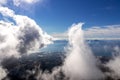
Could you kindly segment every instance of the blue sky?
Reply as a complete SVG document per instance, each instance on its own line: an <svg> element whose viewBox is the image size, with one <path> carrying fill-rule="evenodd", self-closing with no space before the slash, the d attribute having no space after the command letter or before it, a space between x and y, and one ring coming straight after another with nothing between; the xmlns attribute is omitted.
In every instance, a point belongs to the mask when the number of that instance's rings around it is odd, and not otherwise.
<svg viewBox="0 0 120 80"><path fill-rule="evenodd" d="M104 27L108 27L107 28L112 26L113 28L113 25L117 25L117 27L120 27L120 0L23 0L23 1L27 1L27 4L25 3L23 3L20 5L19 6L13 5L12 1L14 1L15 0L7 0L7 2L6 6L15 11L17 15L18 14L24 15L28 16L36 21L40 26L45 31L50 34L59 33L63 33L74 23L83 22L85 23L83 28L84 30L96 27L96 26L100 28L104 29ZM21 0L17 0L15 1L20 1ZM31 3L29 2L28 1L31 1ZM6 1L6 0L2 0L5 1ZM34 3L33 5L33 1Z"/></svg>
<svg viewBox="0 0 120 80"><path fill-rule="evenodd" d="M70 26L74 23L80 22L84 22L85 23L84 28L90 27L93 26L100 26L109 25L120 24L120 0L51 0L48 7L50 9L39 10L39 8L35 10L36 16L34 17L40 16L36 19L38 19L38 23L40 23L46 31L51 33L52 32L62 32L66 30Z"/></svg>
<svg viewBox="0 0 120 80"><path fill-rule="evenodd" d="M17 7L9 3L9 5L8 6L15 10L15 12L19 14L26 15L34 19L37 23L38 24L42 27L42 29L49 33L58 32L63 32L67 30L69 26L70 27L73 23L82 22L84 22L85 23L84 28L86 28L94 26L98 26L113 25L120 24L120 0L45 0L42 2L39 1L33 5L24 5L24 7Z"/></svg>

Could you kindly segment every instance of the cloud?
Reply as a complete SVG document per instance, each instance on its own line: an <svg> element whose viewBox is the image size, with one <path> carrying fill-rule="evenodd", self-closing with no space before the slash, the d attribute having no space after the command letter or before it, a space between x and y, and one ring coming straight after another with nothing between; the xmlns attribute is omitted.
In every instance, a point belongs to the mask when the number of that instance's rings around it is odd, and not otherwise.
<svg viewBox="0 0 120 80"><path fill-rule="evenodd" d="M65 60L63 60L63 64L61 66L55 67L54 68L50 73L48 70L47 70L43 72L40 68L40 65L35 67L35 69L27 71L28 73L29 71L29 76L33 75L33 78L34 76L36 80L90 80L88 79L93 80L99 80L104 78L104 74L102 74L102 73L98 68L96 62L96 60L88 46L86 45L84 39L83 34L83 30L81 28L83 24L84 23L80 23L72 25L72 27L68 30L69 42L69 46L65 47L67 48L67 54L65 58Z"/></svg>
<svg viewBox="0 0 120 80"><path fill-rule="evenodd" d="M42 2L44 0L13 0L13 4L16 6L19 6L23 4L33 4L38 2Z"/></svg>
<svg viewBox="0 0 120 80"><path fill-rule="evenodd" d="M110 68L111 72L110 74L112 75L110 76L117 80L118 79L120 78L120 64L119 66L120 58L120 47L119 46L115 46L114 49L114 53L112 53L118 56L113 56L113 59L112 59L105 65Z"/></svg>
<svg viewBox="0 0 120 80"><path fill-rule="evenodd" d="M13 4L13 5L18 6L20 6L24 4L30 4L28 5L33 4L34 4L38 2L41 3L45 0L10 0ZM6 5L7 4L9 0L4 0L0 0L0 5L3 6L1 5Z"/></svg>
<svg viewBox="0 0 120 80"><path fill-rule="evenodd" d="M13 17L14 15L14 11L9 9L8 7L0 7L0 13L4 16Z"/></svg>
<svg viewBox="0 0 120 80"><path fill-rule="evenodd" d="M3 69L0 65L0 80L2 80L7 74L5 70L6 69Z"/></svg>
<svg viewBox="0 0 120 80"><path fill-rule="evenodd" d="M7 4L7 0L0 0L0 5L4 5Z"/></svg>
<svg viewBox="0 0 120 80"><path fill-rule="evenodd" d="M42 31L42 30L39 25L37 25L35 21L30 18L26 16L20 15L16 15L14 11L6 7L0 7L0 12L2 15L2 16L7 18L8 17L12 18L15 21L13 22L11 21L7 22L3 20L0 20L0 44L1 42L0 49L0 56L5 56L1 58L3 58L7 56L10 56L15 55L13 56L29 53L31 51L33 51L42 47L50 43L51 43L52 37L47 34L46 32Z"/></svg>
<svg viewBox="0 0 120 80"><path fill-rule="evenodd" d="M109 25L107 26L97 26L85 29L84 31L84 35L86 39L120 39L120 34L119 36L120 32L120 25ZM62 33L56 33L50 34L53 36L57 39L67 39L68 37L66 33L66 32Z"/></svg>
<svg viewBox="0 0 120 80"><path fill-rule="evenodd" d="M67 38L67 32L63 33L54 33L50 35L54 37L54 40L62 40Z"/></svg>
<svg viewBox="0 0 120 80"><path fill-rule="evenodd" d="M88 38L94 38L98 39L96 38L101 39L119 39L120 37L119 33L120 35L120 25L109 25L107 26L99 26L101 27L98 26L86 29L85 31L84 29L85 33L85 37Z"/></svg>
<svg viewBox="0 0 120 80"><path fill-rule="evenodd" d="M67 53L68 53L65 60L63 67L63 69L65 73L66 76L69 77L69 80L98 80L103 78L103 75L101 71L100 71L96 65L96 60L88 46L88 44L87 46L84 40L84 37L82 27L83 23L79 23L77 24L72 25L72 26L68 31L68 36L69 46L67 47L68 49Z"/></svg>
<svg viewBox="0 0 120 80"><path fill-rule="evenodd" d="M32 19L26 16L20 15L15 14L15 12L7 7L0 6L0 14L2 15L3 19L4 20L0 20L0 75L1 73L0 78L0 80L6 76L7 74L5 70L4 68L3 70L1 63L4 59L9 58L14 56L16 58L21 57L23 55L28 55L33 51L37 50L47 45L48 44L52 43L52 37L42 30L38 24L37 26L37 23ZM11 20L5 21L4 18L9 18L13 20Z"/></svg>
<svg viewBox="0 0 120 80"><path fill-rule="evenodd" d="M11 0L11 3L12 1L14 5L17 6L18 6L24 3L29 4L33 4L38 2L42 2L44 0ZM0 0L0 5L4 5L8 3L7 2L10 0Z"/></svg>
<svg viewBox="0 0 120 80"><path fill-rule="evenodd" d="M46 7L46 2L49 0L13 0L11 1L13 5L15 8L20 8L18 9L22 12L26 12L26 11L33 14L33 16L36 9L36 6L39 5L39 8L44 7Z"/></svg>

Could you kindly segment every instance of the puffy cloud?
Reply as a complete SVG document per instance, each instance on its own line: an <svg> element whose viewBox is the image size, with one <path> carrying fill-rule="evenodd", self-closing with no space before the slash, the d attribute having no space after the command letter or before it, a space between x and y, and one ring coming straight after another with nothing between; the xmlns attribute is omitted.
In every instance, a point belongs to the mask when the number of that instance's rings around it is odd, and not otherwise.
<svg viewBox="0 0 120 80"><path fill-rule="evenodd" d="M37 26L37 23L32 19L26 16L20 15L15 14L15 12L7 7L2 7L4 6L0 5L0 14L2 15L3 19L2 21L1 19L0 22L0 80L1 80L7 75L6 70L1 67L4 65L1 65L2 61L7 58L13 57L17 58L22 56L23 55L27 55L33 51L37 50L47 45L48 44L52 43L52 37L42 30L38 24ZM26 2L29 2L29 0L26 0ZM31 0L31 3L35 1ZM8 21L3 20L6 18L7 20ZM0 4L4 4L2 3L0 3Z"/></svg>
<svg viewBox="0 0 120 80"><path fill-rule="evenodd" d="M90 80L88 79L92 80L103 79L104 77L104 76L100 70L98 68L96 62L96 60L89 48L85 43L83 35L84 34L82 29L81 28L83 24L84 23L81 23L77 24L72 25L72 27L68 30L69 42L69 46L65 48L67 48L67 54L65 60L63 61L63 65L56 67L50 72L46 70L45 72L42 72L40 68L41 67L35 67L37 68L32 71L29 71L29 73L36 76L35 78L38 80L67 80Z"/></svg>
<svg viewBox="0 0 120 80"><path fill-rule="evenodd" d="M2 21L0 21L0 40L1 38L0 43L1 43L0 48L0 57L1 55L0 60L1 60L6 57L9 56L11 56L17 54L16 45L18 45L18 40L16 36L15 38L14 30L15 29L10 26L13 26L9 23Z"/></svg>
<svg viewBox="0 0 120 80"><path fill-rule="evenodd" d="M0 78L0 80L4 78L7 74L5 69L3 69L1 63L5 58L16 57L16 58L21 56L24 55L31 53L31 51L34 51L41 48L42 47L46 46L48 44L52 43L52 37L42 30L38 24L37 26L37 23L33 20L30 18L26 16L20 15L15 14L15 12L7 7L3 7L2 5L5 5L7 2L7 0L1 0L0 3L0 14L2 14L3 20L0 20L0 75L1 73ZM34 0L23 0L23 2L27 3L31 4L37 2L37 0L36 1ZM13 20L9 20L9 19L6 21L3 19L7 18L5 19L9 18Z"/></svg>
<svg viewBox="0 0 120 80"><path fill-rule="evenodd" d="M6 7L0 7L0 12L3 16L4 18L4 16L7 17L5 16L12 18L15 22L15 23L10 21L8 22L1 20L0 23L0 44L1 42L0 49L0 56L5 56L0 58L3 58L7 56L13 56L11 55L17 56L15 55L20 56L21 54L28 53L31 51L33 51L42 47L50 43L51 43L52 39L52 37L48 35L48 34L43 31L42 30L39 25L37 25L35 21L30 18L26 16L18 15L16 15L14 11Z"/></svg>
<svg viewBox="0 0 120 80"><path fill-rule="evenodd" d="M83 23L78 23L80 24L75 24L69 29L68 34L69 40L68 38L69 42L69 46L67 47L68 49L67 53L68 53L63 66L63 71L64 71L66 76L70 78L70 80L90 80L88 79L93 80L102 79L104 75L102 73L96 65L96 60L91 51L87 45L84 40L83 31L81 28L82 28Z"/></svg>

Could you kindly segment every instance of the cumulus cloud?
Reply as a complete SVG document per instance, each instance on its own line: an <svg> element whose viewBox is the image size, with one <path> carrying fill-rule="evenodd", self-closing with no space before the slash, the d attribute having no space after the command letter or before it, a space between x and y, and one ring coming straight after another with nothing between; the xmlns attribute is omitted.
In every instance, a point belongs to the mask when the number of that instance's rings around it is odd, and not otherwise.
<svg viewBox="0 0 120 80"><path fill-rule="evenodd" d="M42 47L46 46L48 44L52 43L52 37L42 30L38 24L37 26L37 23L33 20L30 18L26 16L14 14L16 13L12 10L6 7L4 7L0 6L0 13L3 17L3 20L0 20L0 63L6 58L9 58L13 56L17 58L22 56L23 55L27 55L33 51L34 51L41 48ZM7 75L6 70L1 67L0 67L0 80ZM4 17L6 18L10 18L14 21L8 20L10 21L6 21L5 22ZM0 66L1 66L3 65L0 64Z"/></svg>
<svg viewBox="0 0 120 80"><path fill-rule="evenodd" d="M17 15L13 13L15 12L10 9L6 7L1 7L0 9L0 13L4 16L10 17L15 21L15 25L13 22L6 22L2 20L0 22L0 32L1 44L0 49L1 49L0 51L8 53L7 55L10 54L10 55L16 53L21 53L19 54L28 53L30 51L32 51L36 49L38 49L44 46L45 45L50 43L52 38L43 31L42 30L40 27L40 26L37 25L35 21L26 16L18 15ZM16 52L13 52L14 50ZM12 52L10 52L11 50Z"/></svg>
<svg viewBox="0 0 120 80"><path fill-rule="evenodd" d="M0 43L1 43L0 48L0 57L1 55L0 59L1 61L1 58L4 58L8 56L13 56L11 55L17 54L16 47L17 44L18 46L18 42L17 37L13 36L15 35L14 32L14 28L11 28L12 25L9 23L2 21L0 21L0 40L1 38Z"/></svg>
<svg viewBox="0 0 120 80"><path fill-rule="evenodd" d="M1 0L0 3L0 14L2 15L2 19L0 21L0 80L6 76L7 74L5 69L3 69L1 64L3 60L5 60L7 58L13 57L17 58L22 56L23 55L27 55L33 51L34 51L43 47L51 43L52 43L52 37L42 30L38 24L37 26L37 23L32 19L26 16L20 15L15 14L15 12L7 7L2 6L5 5L7 2L7 0ZM24 3L28 3L30 4L35 3L39 0L13 0L16 1L23 1ZM5 20L6 18L7 20L7 21ZM18 3L21 4L23 3Z"/></svg>
<svg viewBox="0 0 120 80"><path fill-rule="evenodd" d="M32 50L39 49L41 47L42 47L47 44L50 43L51 39L51 36L47 35L47 33L43 32L41 28L37 25L35 21L26 16L18 15L15 14L14 11L6 7L0 7L0 12L3 16L4 17L10 17L15 21L15 25L14 22L7 22L3 20L0 21L0 43L1 41L0 49L0 53L1 53L0 55L2 55L8 56L20 53L20 54L23 53L27 53L27 52ZM6 54L3 54L4 53Z"/></svg>
<svg viewBox="0 0 120 80"><path fill-rule="evenodd" d="M69 44L66 48L67 48L66 53L67 51L67 54L62 66L56 67L52 70L52 72L47 71L47 70L44 72L41 71L39 67L35 69L34 70L35 73L32 74L36 74L36 77L34 77L38 80L99 80L104 78L104 76L102 72L101 72L97 66L95 57L94 56L91 51L87 45L84 40L84 36L83 36L84 34L82 29L81 28L83 24L84 23L78 23L80 24L76 24L72 25L72 27L68 30L68 34L69 40L68 38ZM30 75L32 72L33 71L30 71Z"/></svg>
<svg viewBox="0 0 120 80"><path fill-rule="evenodd" d="M119 36L120 32L120 25L109 25L107 26L99 26L88 28L87 27L84 31L85 34L84 35L86 39L120 39L120 34ZM57 39L67 39L68 37L66 32L62 33L56 33L50 34L53 36Z"/></svg>
<svg viewBox="0 0 120 80"><path fill-rule="evenodd" d="M64 71L66 76L70 78L70 80L90 80L88 79L93 80L102 79L103 77L103 75L101 71L97 68L96 64L96 60L91 51L87 45L84 40L84 34L82 28L81 30L83 23L77 23L79 24L75 24L69 29L68 34L69 39L67 40L69 40L69 44L67 53L68 53L64 63L63 68Z"/></svg>
<svg viewBox="0 0 120 80"><path fill-rule="evenodd" d="M20 15L15 14L15 12L7 7L6 7L2 5L7 5L8 0L0 0L0 14L2 15L2 19L0 21L0 75L1 73L0 78L0 80L2 80L2 78L4 78L7 74L6 70L2 68L4 66L1 63L7 58L15 57L16 58L21 57L23 55L27 55L33 51L34 51L43 47L47 45L48 44L52 43L52 37L42 30L38 24L37 26L37 23L32 19L26 16ZM39 1L43 1L41 0L11 0L13 1L15 6L19 6L23 4L23 3L26 4L33 4Z"/></svg>
<svg viewBox="0 0 120 80"><path fill-rule="evenodd" d="M81 28L83 24L84 23L81 23L77 24L72 25L72 27L68 30L69 44L66 48L67 48L66 53L67 51L67 54L64 61L63 60L63 64L60 66L54 67L51 72L47 70L44 71L44 72L40 69L40 65L34 67L36 68L32 70L26 70L27 74L28 72L27 79L28 80L30 76L33 76L33 79L38 80L90 80L88 79L93 80L93 79L95 80L99 80L104 78L104 76L97 66L95 57L94 56L91 51L87 45L84 40L84 34L82 29Z"/></svg>

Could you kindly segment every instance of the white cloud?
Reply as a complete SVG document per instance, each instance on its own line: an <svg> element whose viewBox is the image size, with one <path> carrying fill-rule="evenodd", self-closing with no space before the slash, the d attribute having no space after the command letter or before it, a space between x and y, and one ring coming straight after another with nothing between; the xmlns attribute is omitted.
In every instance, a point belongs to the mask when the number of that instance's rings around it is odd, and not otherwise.
<svg viewBox="0 0 120 80"><path fill-rule="evenodd" d="M51 41L52 37L48 35L48 34L44 32L36 22L30 18L26 16L20 15L16 15L14 11L6 7L2 7L1 5L0 9L0 13L3 15L3 19L5 16L6 18L9 17L15 21L13 22L11 21L7 22L3 20L0 20L0 44L1 42L0 49L0 59L11 56L15 56L18 57L20 55L26 53L30 53L28 52L33 51L42 47L46 45L51 43ZM13 23L15 22L16 24Z"/></svg>
<svg viewBox="0 0 120 80"><path fill-rule="evenodd" d="M26 4L24 3L29 4L33 4L38 2L42 2L44 0L13 0L13 2L15 6L19 6L23 4L23 3Z"/></svg>
<svg viewBox="0 0 120 80"><path fill-rule="evenodd" d="M5 5L7 2L7 0L0 0L0 5Z"/></svg>
<svg viewBox="0 0 120 80"><path fill-rule="evenodd" d="M63 64L63 69L65 73L65 77L66 75L69 79L70 80L100 80L100 79L102 80L104 76L103 74L96 65L96 60L93 54L92 53L92 52L86 44L84 40L82 27L83 23L77 23L79 24L75 24L71 26L71 27L68 31L69 44L67 48L68 49L67 51L67 55L65 59L64 66Z"/></svg>
<svg viewBox="0 0 120 80"><path fill-rule="evenodd" d="M37 3L37 2L41 3L46 0L12 0L10 1L14 4L12 5L19 6L23 6L33 4ZM5 5L7 4L9 0L0 0L0 6Z"/></svg>
<svg viewBox="0 0 120 80"><path fill-rule="evenodd" d="M0 7L0 12L3 16L7 16L12 17L14 16L14 11L9 9L8 7Z"/></svg>
<svg viewBox="0 0 120 80"><path fill-rule="evenodd" d="M120 25L110 25L106 26L97 26L85 29L84 31L84 35L86 39L120 39ZM67 33L65 32L63 33L56 33L50 34L57 39L67 39Z"/></svg>
<svg viewBox="0 0 120 80"><path fill-rule="evenodd" d="M119 40L120 36L119 33L120 35L120 25L108 25L110 26L98 27L100 26L96 27L89 28L85 30L84 29L85 37L88 38L92 38L105 39L109 39L107 38L111 39L109 38L113 39L117 39L118 38Z"/></svg>
<svg viewBox="0 0 120 80"><path fill-rule="evenodd" d="M0 20L0 80L1 80L7 75L6 70L2 68L2 64L1 63L5 58L9 58L13 56L16 57L20 57L25 54L26 55L30 54L31 52L39 49L47 45L48 44L52 43L52 37L42 30L38 24L37 26L37 23L32 19L28 17L23 15L19 15L15 14L15 12L7 7L3 7L1 4L0 9L0 14L2 15L3 19L4 20ZM4 18L7 18L8 20L9 21L5 21ZM13 20L9 20L9 18L11 19Z"/></svg>
<svg viewBox="0 0 120 80"><path fill-rule="evenodd" d="M54 33L50 35L54 37L54 40L60 40L68 38L67 37L67 32L63 33Z"/></svg>

